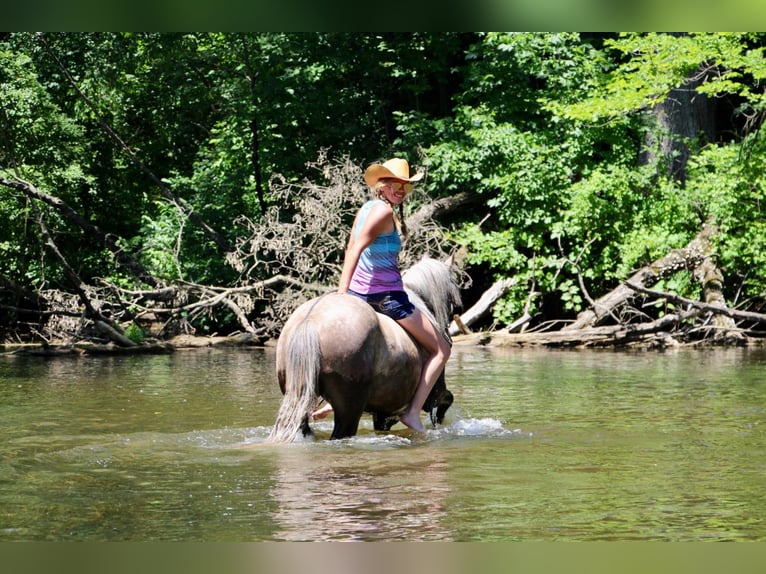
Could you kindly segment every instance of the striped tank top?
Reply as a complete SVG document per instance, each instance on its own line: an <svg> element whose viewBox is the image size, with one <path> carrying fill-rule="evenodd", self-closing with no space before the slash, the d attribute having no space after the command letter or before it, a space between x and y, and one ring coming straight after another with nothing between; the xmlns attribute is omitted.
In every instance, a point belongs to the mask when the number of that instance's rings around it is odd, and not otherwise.
<svg viewBox="0 0 766 574"><path fill-rule="evenodd" d="M349 287L353 291L362 294L369 294L390 291L404 291L400 270L398 264L398 256L401 249L401 240L396 229L391 233L379 235L361 254ZM357 225L354 231L355 240L358 234L371 210L380 200L372 200L365 203L360 209Z"/></svg>

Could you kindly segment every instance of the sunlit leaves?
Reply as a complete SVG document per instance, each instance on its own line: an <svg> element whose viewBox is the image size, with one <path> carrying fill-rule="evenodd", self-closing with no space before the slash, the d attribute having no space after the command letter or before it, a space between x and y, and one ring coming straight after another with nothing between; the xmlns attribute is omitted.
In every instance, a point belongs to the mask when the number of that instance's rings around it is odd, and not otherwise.
<svg viewBox="0 0 766 574"><path fill-rule="evenodd" d="M632 33L605 41L605 47L615 51L621 63L608 75L602 87L594 90L579 103L562 105L562 101L552 102L550 107L568 118L595 121L612 118L649 108L663 100L672 89L681 87L691 78L700 78L702 82L697 91L714 95L739 94L758 110L763 108L763 90L752 91L753 85L766 77L763 47L750 48L748 34L715 33L683 34L651 33L646 34Z"/></svg>

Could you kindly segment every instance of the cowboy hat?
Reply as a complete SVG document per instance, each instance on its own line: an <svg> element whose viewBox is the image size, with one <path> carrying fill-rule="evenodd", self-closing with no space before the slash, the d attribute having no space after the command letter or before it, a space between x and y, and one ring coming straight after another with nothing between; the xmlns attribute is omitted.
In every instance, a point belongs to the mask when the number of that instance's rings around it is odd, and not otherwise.
<svg viewBox="0 0 766 574"><path fill-rule="evenodd" d="M372 164L366 170L364 176L365 181L370 187L374 187L380 179L389 178L407 182L415 182L420 180L425 173L419 172L410 177L409 165L406 160L399 158L392 158L381 164Z"/></svg>

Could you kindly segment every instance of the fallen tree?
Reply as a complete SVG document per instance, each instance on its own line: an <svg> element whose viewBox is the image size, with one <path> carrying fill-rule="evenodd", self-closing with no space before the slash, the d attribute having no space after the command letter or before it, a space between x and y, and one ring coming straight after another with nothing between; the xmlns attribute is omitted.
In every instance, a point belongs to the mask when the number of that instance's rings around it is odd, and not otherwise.
<svg viewBox="0 0 766 574"><path fill-rule="evenodd" d="M675 250L635 272L632 276L595 301L574 320L553 331L560 321L540 324L524 333L512 333L519 324L527 324L531 318L526 309L523 316L504 330L488 332L472 333L457 326L471 325L477 317L485 315L496 299L501 285L510 285L509 280L496 283L482 296L477 304L455 320L452 330L457 344L505 345L559 347L645 346L663 347L690 344L714 344L743 345L766 339L766 315L733 309L728 306L723 295L723 273L716 267L712 239L717 231L715 225L707 222L696 237L684 248ZM651 289L650 287L682 270L690 271L701 288L701 300L697 301L672 293ZM657 303L670 310L655 318L634 307L634 303L641 298L643 307L657 308ZM636 317L645 317L644 321L637 321Z"/></svg>
<svg viewBox="0 0 766 574"><path fill-rule="evenodd" d="M695 269L705 258L710 256L710 239L716 230L713 225L705 224L699 234L684 248L674 250L663 257L642 268L627 280L630 284L642 287L651 287L660 280L668 277L678 271L685 269ZM576 320L562 329L566 331L574 331L601 324L605 320L614 316L615 309L630 300L635 295L635 291L622 282L613 290L594 301L593 306L579 314Z"/></svg>
<svg viewBox="0 0 766 574"><path fill-rule="evenodd" d="M449 335L466 334L470 333L470 327L488 315L493 304L499 299L506 294L511 287L518 282L513 278L505 278L497 281L487 290L482 294L478 301L461 315L457 315L449 327Z"/></svg>

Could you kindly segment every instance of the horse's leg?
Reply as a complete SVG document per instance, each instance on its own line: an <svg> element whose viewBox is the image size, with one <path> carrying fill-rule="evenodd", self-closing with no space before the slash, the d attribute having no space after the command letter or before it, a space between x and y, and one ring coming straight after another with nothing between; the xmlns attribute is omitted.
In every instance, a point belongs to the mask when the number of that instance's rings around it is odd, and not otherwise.
<svg viewBox="0 0 766 574"><path fill-rule="evenodd" d="M334 427L330 439L338 439L350 437L355 435L369 395L369 385L357 380L350 380L334 375L325 375L322 382L322 395L332 405L334 417Z"/></svg>
<svg viewBox="0 0 766 574"><path fill-rule="evenodd" d="M309 436L313 436L313 431L309 425L309 415L306 415L302 420L300 428L303 437Z"/></svg>
<svg viewBox="0 0 766 574"><path fill-rule="evenodd" d="M440 424L443 422L446 412L454 402L454 396L449 390L445 390L445 391L440 398L438 403L436 407L435 413L436 423ZM433 410L432 415L433 417Z"/></svg>
<svg viewBox="0 0 766 574"><path fill-rule="evenodd" d="M358 427L362 412L357 417L346 412L346 416L340 416L336 413L334 421L334 427L331 435L331 439L339 439L351 437L357 435Z"/></svg>
<svg viewBox="0 0 766 574"><path fill-rule="evenodd" d="M446 390L445 374L443 369L436 381L431 389L427 398L423 405L422 410L425 412L430 413L437 403L440 395Z"/></svg>
<svg viewBox="0 0 766 574"><path fill-rule="evenodd" d="M397 423L399 419L395 416L391 416L378 412L372 412L373 420L373 426L376 431L388 431Z"/></svg>

